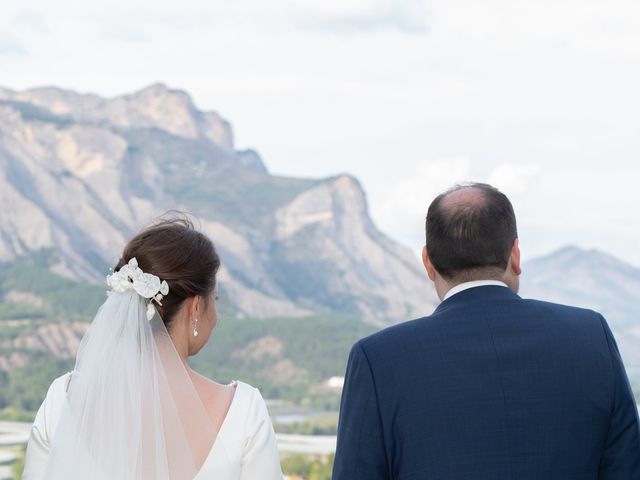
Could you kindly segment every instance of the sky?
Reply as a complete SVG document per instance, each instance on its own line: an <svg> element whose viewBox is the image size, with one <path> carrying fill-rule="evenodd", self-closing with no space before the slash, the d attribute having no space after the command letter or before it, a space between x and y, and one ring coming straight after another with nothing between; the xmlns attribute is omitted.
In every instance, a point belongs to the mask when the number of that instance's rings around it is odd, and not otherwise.
<svg viewBox="0 0 640 480"><path fill-rule="evenodd" d="M640 267L640 93L640 3L636 0L483 0L183 0L179 2L129 0L59 1L2 0L0 23L0 85L14 89L51 85L110 96L130 93L157 81L189 92L200 109L216 110L233 124L237 148L256 148L273 174L319 178L348 172L358 178L366 191L374 221L385 233L411 247L417 254L423 242L424 215L433 196L459 181L490 181L511 197L518 217L521 248L525 260L569 244L601 249Z"/></svg>

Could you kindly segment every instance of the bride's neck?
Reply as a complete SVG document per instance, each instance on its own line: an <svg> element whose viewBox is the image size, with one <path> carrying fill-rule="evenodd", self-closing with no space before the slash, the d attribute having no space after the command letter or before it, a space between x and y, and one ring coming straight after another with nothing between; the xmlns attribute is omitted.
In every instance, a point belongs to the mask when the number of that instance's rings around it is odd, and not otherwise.
<svg viewBox="0 0 640 480"><path fill-rule="evenodd" d="M189 348L189 339L188 334L190 333L183 328L172 328L169 334L180 358L185 365L188 366Z"/></svg>

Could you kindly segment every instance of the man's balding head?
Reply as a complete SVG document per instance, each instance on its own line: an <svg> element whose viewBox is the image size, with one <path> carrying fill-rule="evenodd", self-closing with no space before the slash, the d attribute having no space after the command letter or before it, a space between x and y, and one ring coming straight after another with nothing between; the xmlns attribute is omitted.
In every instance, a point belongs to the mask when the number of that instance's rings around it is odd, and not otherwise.
<svg viewBox="0 0 640 480"><path fill-rule="evenodd" d="M472 183L457 186L439 195L430 205L426 220L426 246L431 263L437 272L450 283L460 283L465 281L494 278L499 279L503 276L508 265L511 252L517 237L516 219L511 203L505 195L490 185L479 183Z"/></svg>

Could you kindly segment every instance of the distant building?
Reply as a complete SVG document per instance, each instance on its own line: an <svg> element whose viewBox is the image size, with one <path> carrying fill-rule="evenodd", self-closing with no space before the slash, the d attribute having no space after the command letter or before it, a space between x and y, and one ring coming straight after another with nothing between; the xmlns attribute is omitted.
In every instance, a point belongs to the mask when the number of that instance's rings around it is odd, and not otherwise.
<svg viewBox="0 0 640 480"><path fill-rule="evenodd" d="M344 377L334 376L330 378L326 381L326 386L332 389L342 389L344 385Z"/></svg>

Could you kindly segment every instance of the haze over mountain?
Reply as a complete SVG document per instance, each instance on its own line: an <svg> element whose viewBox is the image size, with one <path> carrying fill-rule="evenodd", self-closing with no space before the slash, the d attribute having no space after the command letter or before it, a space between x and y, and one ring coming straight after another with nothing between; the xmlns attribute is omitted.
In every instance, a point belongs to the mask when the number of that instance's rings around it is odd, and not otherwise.
<svg viewBox="0 0 640 480"><path fill-rule="evenodd" d="M432 309L437 300L415 255L380 232L369 218L365 194L357 180L347 174L319 180L271 176L256 151L235 151L231 125L216 113L199 111L186 93L157 84L132 94L111 99L54 88L42 88L18 92L0 88L0 257L5 262L39 249L51 249L59 253L53 270L70 278L101 282L129 236L164 211L177 208L190 211L200 219L202 229L214 239L222 258L221 286L239 314L253 317L304 316L314 311L340 311L380 324L419 316Z"/></svg>

